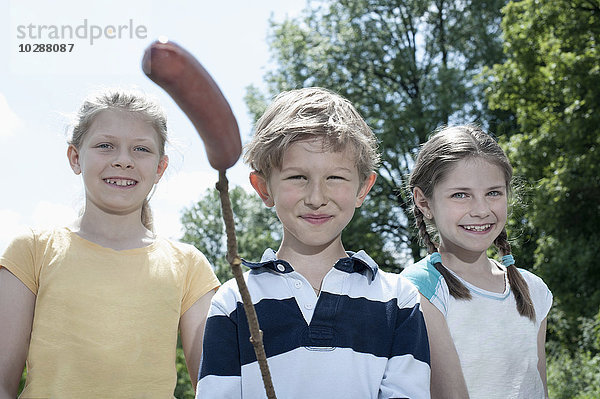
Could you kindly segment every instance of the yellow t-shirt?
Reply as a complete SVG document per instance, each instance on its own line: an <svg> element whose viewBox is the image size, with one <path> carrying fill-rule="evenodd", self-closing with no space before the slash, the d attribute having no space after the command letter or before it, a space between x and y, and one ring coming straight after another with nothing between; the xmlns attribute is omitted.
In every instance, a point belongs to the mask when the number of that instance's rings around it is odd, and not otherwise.
<svg viewBox="0 0 600 399"><path fill-rule="evenodd" d="M66 228L38 232L33 231L14 240L0 259L0 265L8 269L36 295L35 311L27 363L28 372L26 385L20 398L172 398L176 382L176 344L180 316L202 296L220 285L204 255L193 246L159 238L147 247L129 250L117 251L97 245L80 237Z"/></svg>

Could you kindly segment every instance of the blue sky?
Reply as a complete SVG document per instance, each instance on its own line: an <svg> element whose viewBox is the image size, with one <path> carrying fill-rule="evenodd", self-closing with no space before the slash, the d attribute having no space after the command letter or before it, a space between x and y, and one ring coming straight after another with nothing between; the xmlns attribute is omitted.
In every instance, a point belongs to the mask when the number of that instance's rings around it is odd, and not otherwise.
<svg viewBox="0 0 600 399"><path fill-rule="evenodd" d="M71 116L89 93L104 87L118 86L138 89L157 97L167 112L172 145L167 150L171 163L151 202L155 216L156 232L174 238L180 238L180 214L182 209L193 204L217 179L217 173L210 168L200 139L191 124L169 96L143 75L140 65L144 49L161 35L179 43L196 56L213 77L230 103L239 125L243 143L247 142L251 131L251 121L244 102L245 88L252 83L260 87L271 60L266 41L270 16L278 21L298 15L306 4L306 0L212 1L175 0L171 2L150 0L89 1L0 0L0 22L2 38L0 45L0 156L2 163L2 182L0 194L0 253L17 230L25 226L65 225L72 221L83 204L82 181L70 169L66 156L67 127ZM249 188L247 167L240 160L228 173L231 184ZM71 52L18 52L41 43L73 45Z"/></svg>

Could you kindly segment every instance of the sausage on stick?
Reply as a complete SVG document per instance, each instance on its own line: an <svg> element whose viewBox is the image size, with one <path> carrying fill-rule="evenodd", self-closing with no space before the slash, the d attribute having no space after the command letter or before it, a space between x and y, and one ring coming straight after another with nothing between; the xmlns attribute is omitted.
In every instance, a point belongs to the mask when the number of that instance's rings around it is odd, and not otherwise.
<svg viewBox="0 0 600 399"><path fill-rule="evenodd" d="M269 399L276 399L272 383L257 317L241 268L241 260L238 256L234 222L228 190L228 182L224 171L236 163L241 153L241 142L238 125L229 105L214 80L196 59L187 51L173 42L154 42L146 49L142 62L142 68L146 75L170 95L192 122L204 142L208 159L212 167L220 172L217 186L220 196L227 237L228 259L242 298L251 336L250 338L258 361L266 393Z"/></svg>

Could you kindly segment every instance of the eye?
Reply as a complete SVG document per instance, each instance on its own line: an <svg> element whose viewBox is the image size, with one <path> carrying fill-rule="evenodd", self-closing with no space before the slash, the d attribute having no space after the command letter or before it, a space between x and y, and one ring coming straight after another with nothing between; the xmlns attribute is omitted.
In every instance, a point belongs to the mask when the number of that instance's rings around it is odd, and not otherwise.
<svg viewBox="0 0 600 399"><path fill-rule="evenodd" d="M103 149L109 149L113 148L112 144L108 143L100 143L96 145L96 148Z"/></svg>
<svg viewBox="0 0 600 399"><path fill-rule="evenodd" d="M150 149L147 148L142 146L136 146L134 149L134 151L146 152L150 153L151 152Z"/></svg>
<svg viewBox="0 0 600 399"><path fill-rule="evenodd" d="M496 197L501 196L504 194L502 191L495 190L488 192L488 196Z"/></svg>
<svg viewBox="0 0 600 399"><path fill-rule="evenodd" d="M306 179L306 177L302 175L293 175L288 177L287 176L286 180L299 180Z"/></svg>
<svg viewBox="0 0 600 399"><path fill-rule="evenodd" d="M335 180L348 180L344 177L342 176L333 175L335 176L329 176L328 179Z"/></svg>
<svg viewBox="0 0 600 399"><path fill-rule="evenodd" d="M469 196L465 193L463 192L459 192L451 195L451 198L463 199L468 197Z"/></svg>

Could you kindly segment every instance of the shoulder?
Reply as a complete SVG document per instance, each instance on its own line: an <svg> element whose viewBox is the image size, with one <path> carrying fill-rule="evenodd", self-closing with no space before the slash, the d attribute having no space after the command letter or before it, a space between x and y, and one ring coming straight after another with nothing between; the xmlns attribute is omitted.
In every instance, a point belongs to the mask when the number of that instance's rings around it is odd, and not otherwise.
<svg viewBox="0 0 600 399"><path fill-rule="evenodd" d="M34 228L20 228L13 232L13 238L9 245L9 249L16 247L20 249L27 247L31 248L45 246L50 242L54 241L59 242L70 241L71 232L66 228L63 227L59 228L50 228L46 229Z"/></svg>
<svg viewBox="0 0 600 399"><path fill-rule="evenodd" d="M67 249L71 240L71 233L67 228L53 229L36 229L29 228L22 229L14 235L14 238L0 257L0 266L6 268L20 280L35 294L37 294L40 276L48 260L55 259L59 254Z"/></svg>
<svg viewBox="0 0 600 399"><path fill-rule="evenodd" d="M402 271L401 275L403 276L413 283L424 296L431 300L432 298L440 288L444 279L437 269L429 262L429 257L427 257L414 264L409 266Z"/></svg>
<svg viewBox="0 0 600 399"><path fill-rule="evenodd" d="M236 282L234 278L232 278L224 283L220 286L212 299L211 305L211 309L209 312L209 316L216 314L222 314L231 315L238 307L238 303L243 302ZM244 277L246 277L248 272L246 272ZM255 299L253 295L253 303Z"/></svg>
<svg viewBox="0 0 600 399"><path fill-rule="evenodd" d="M525 269L519 268L516 269L519 271L526 281L530 286L548 289L548 288L544 281L538 276L532 272Z"/></svg>
<svg viewBox="0 0 600 399"><path fill-rule="evenodd" d="M400 307L417 301L418 291L415 285L409 280L400 274L388 272L382 270L378 270L374 283L381 286L380 288L376 289L376 292L380 292L384 296L380 300L396 299ZM370 286L368 289L373 290Z"/></svg>
<svg viewBox="0 0 600 399"><path fill-rule="evenodd" d="M537 313L541 312L545 318L552 304L553 300L553 296L550 290L543 280L540 277L529 271L524 269L518 268L518 270L524 278L528 286L529 291Z"/></svg>
<svg viewBox="0 0 600 399"><path fill-rule="evenodd" d="M190 244L174 240L161 237L158 237L156 243L157 248L178 260L196 263L208 263L208 261L203 253L194 246Z"/></svg>

